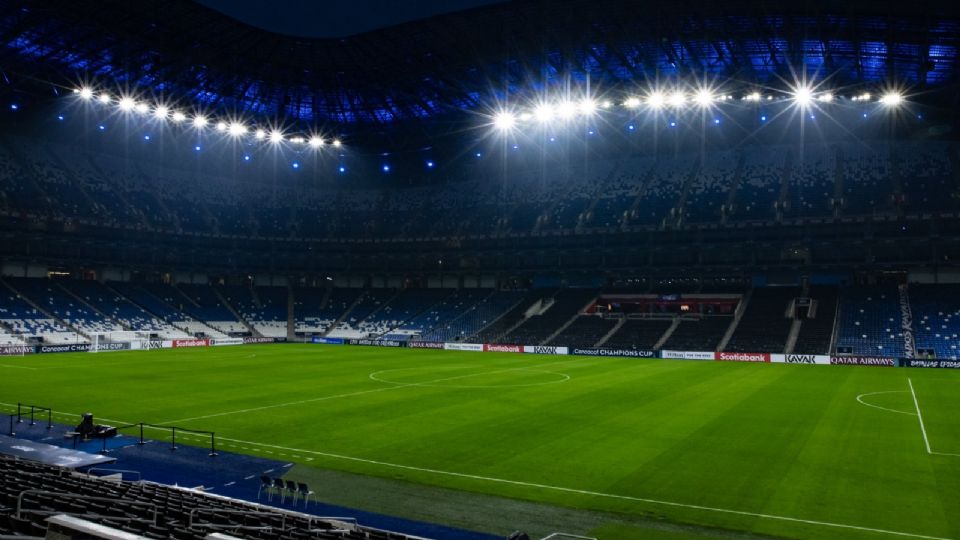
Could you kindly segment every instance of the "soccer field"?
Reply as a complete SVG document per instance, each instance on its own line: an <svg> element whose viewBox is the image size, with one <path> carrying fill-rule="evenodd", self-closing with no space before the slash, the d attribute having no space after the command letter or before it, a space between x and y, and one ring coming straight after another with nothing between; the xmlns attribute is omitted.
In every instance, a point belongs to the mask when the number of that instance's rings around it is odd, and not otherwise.
<svg viewBox="0 0 960 540"><path fill-rule="evenodd" d="M158 351L4 357L0 362L0 401L7 412L18 401L72 413L88 411L114 422L146 422L215 431L224 449L290 460L299 464L575 508L649 517L657 520L793 538L960 538L960 373L942 370L652 360L394 349L290 344Z"/></svg>

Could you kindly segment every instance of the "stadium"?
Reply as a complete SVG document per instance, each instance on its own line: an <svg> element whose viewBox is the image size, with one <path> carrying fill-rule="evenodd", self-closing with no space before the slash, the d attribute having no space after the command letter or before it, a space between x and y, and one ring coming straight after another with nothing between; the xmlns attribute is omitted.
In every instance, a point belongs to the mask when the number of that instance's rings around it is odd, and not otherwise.
<svg viewBox="0 0 960 540"><path fill-rule="evenodd" d="M3 0L0 25L0 540L58 539L255 540L384 539L960 539L960 6L928 2L629 2L621 0L451 0L443 2Z"/></svg>

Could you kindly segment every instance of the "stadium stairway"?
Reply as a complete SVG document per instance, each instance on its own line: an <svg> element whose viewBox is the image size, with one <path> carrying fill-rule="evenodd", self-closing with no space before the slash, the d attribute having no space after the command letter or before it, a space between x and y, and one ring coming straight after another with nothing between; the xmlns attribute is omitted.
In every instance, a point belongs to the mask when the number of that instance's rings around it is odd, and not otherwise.
<svg viewBox="0 0 960 540"><path fill-rule="evenodd" d="M679 326L681 321L680 317L675 317L672 322L670 326L666 329L661 337L655 343L653 347L654 350L659 350L670 338Z"/></svg>
<svg viewBox="0 0 960 540"><path fill-rule="evenodd" d="M263 337L262 333L257 330L253 325L242 316L223 294L221 290L218 287L211 285L211 288L218 299L230 312L254 337ZM259 305L259 301L254 292L251 291L255 302Z"/></svg>
<svg viewBox="0 0 960 540"><path fill-rule="evenodd" d="M571 316L568 320L539 344L542 345L550 343L555 338L562 333L569 327L576 322L579 316L584 313L598 300L596 295L591 299Z"/></svg>
<svg viewBox="0 0 960 540"><path fill-rule="evenodd" d="M144 445L136 445L136 438L119 436L126 441L108 445L107 455L117 459L116 463L92 471L97 475L108 475L123 471L124 480L139 480L183 489L186 495L208 494L260 505L264 511L274 510L304 512L303 502L280 502L275 495L269 502L259 490L261 475L298 480L293 463L289 461L239 454L219 449L216 457L209 457L209 448L179 444L176 451L171 451L169 442L149 439ZM388 539L404 540L408 534L424 538L471 540L495 540L503 537L489 534L324 503L323 498L324 486L310 485L317 493L306 510L313 516L351 516L359 525L392 532L386 534ZM45 443L67 448L72 447L72 439L59 435L73 429L73 425L57 423L49 431L43 422L31 426L26 422L17 425L17 438ZM88 452L99 452L102 442L91 441L76 449ZM227 440L222 446L231 445ZM0 508L0 515L6 513Z"/></svg>
<svg viewBox="0 0 960 540"><path fill-rule="evenodd" d="M336 329L347 319L350 314L365 297L368 291L364 291L358 295L351 305L334 321L329 326L323 335L328 336L332 331ZM324 304L329 300L330 293L328 292L325 297Z"/></svg>
<svg viewBox="0 0 960 540"><path fill-rule="evenodd" d="M90 335L81 331L76 327L68 323L64 320L52 313L44 309L30 298L20 292L1 277L0 278L0 286L4 286L16 294L30 306L46 316L46 317L55 321L59 324L73 332L83 337L89 341L93 341Z"/></svg>
<svg viewBox="0 0 960 540"><path fill-rule="evenodd" d="M595 345L597 347L601 347L614 335L618 332L625 323L627 319L625 317L621 317L617 322Z"/></svg>
<svg viewBox="0 0 960 540"><path fill-rule="evenodd" d="M752 287L741 299L734 313L733 319L726 332L718 345L717 350L719 351L723 351L731 339L735 332L752 297L753 291Z"/></svg>

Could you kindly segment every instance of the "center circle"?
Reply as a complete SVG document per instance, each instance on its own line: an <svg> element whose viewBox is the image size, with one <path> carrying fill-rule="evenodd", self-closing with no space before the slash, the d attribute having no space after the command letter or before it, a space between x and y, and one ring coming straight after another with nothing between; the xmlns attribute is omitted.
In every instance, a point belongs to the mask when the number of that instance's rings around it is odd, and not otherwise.
<svg viewBox="0 0 960 540"><path fill-rule="evenodd" d="M456 375L457 371L462 370L475 369L475 366L448 366L446 367L421 367L392 369L377 371L369 374L369 378L379 382L401 386L412 386L446 388L503 388L539 386L566 382L571 378L568 374L532 368L513 368L499 369ZM500 382L484 383L484 377L506 375L513 379L533 379L533 382L500 383ZM418 372L430 372L433 376L425 378L416 376L416 380L403 380L402 375L408 373L414 375ZM478 382L471 383L471 378Z"/></svg>

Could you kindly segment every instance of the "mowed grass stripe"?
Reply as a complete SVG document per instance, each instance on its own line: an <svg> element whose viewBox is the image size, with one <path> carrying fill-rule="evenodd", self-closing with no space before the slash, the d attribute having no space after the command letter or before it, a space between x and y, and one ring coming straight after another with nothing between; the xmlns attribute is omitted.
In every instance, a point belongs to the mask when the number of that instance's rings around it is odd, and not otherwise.
<svg viewBox="0 0 960 540"><path fill-rule="evenodd" d="M517 370L477 378L494 388L416 387L191 422L189 427L213 430L240 446L303 455L306 463L362 473L584 508L646 515L652 512L667 519L789 536L828 536L818 525L758 516L762 514L939 537L958 537L960 459L926 455L915 417L873 409L856 402L856 395L905 387L906 373L913 379L935 445L934 422L947 440L957 432L957 423L942 406L956 406L949 392L960 380L953 372L849 367L726 364L698 362L392 350L375 348L282 345L152 352L57 355L65 369L17 372L15 378L0 379L2 401L26 401L70 411L92 410L101 417L153 421L383 387L368 375L379 370L408 369L403 382L457 376L457 370L483 372L517 368L564 372L572 377L567 383L520 388L496 385L533 380L533 372ZM887 533L844 528L830 537L878 538ZM18 359L14 364L41 367L38 359ZM103 380L111 381L111 393L101 391ZM105 357L112 365L95 367Z"/></svg>

